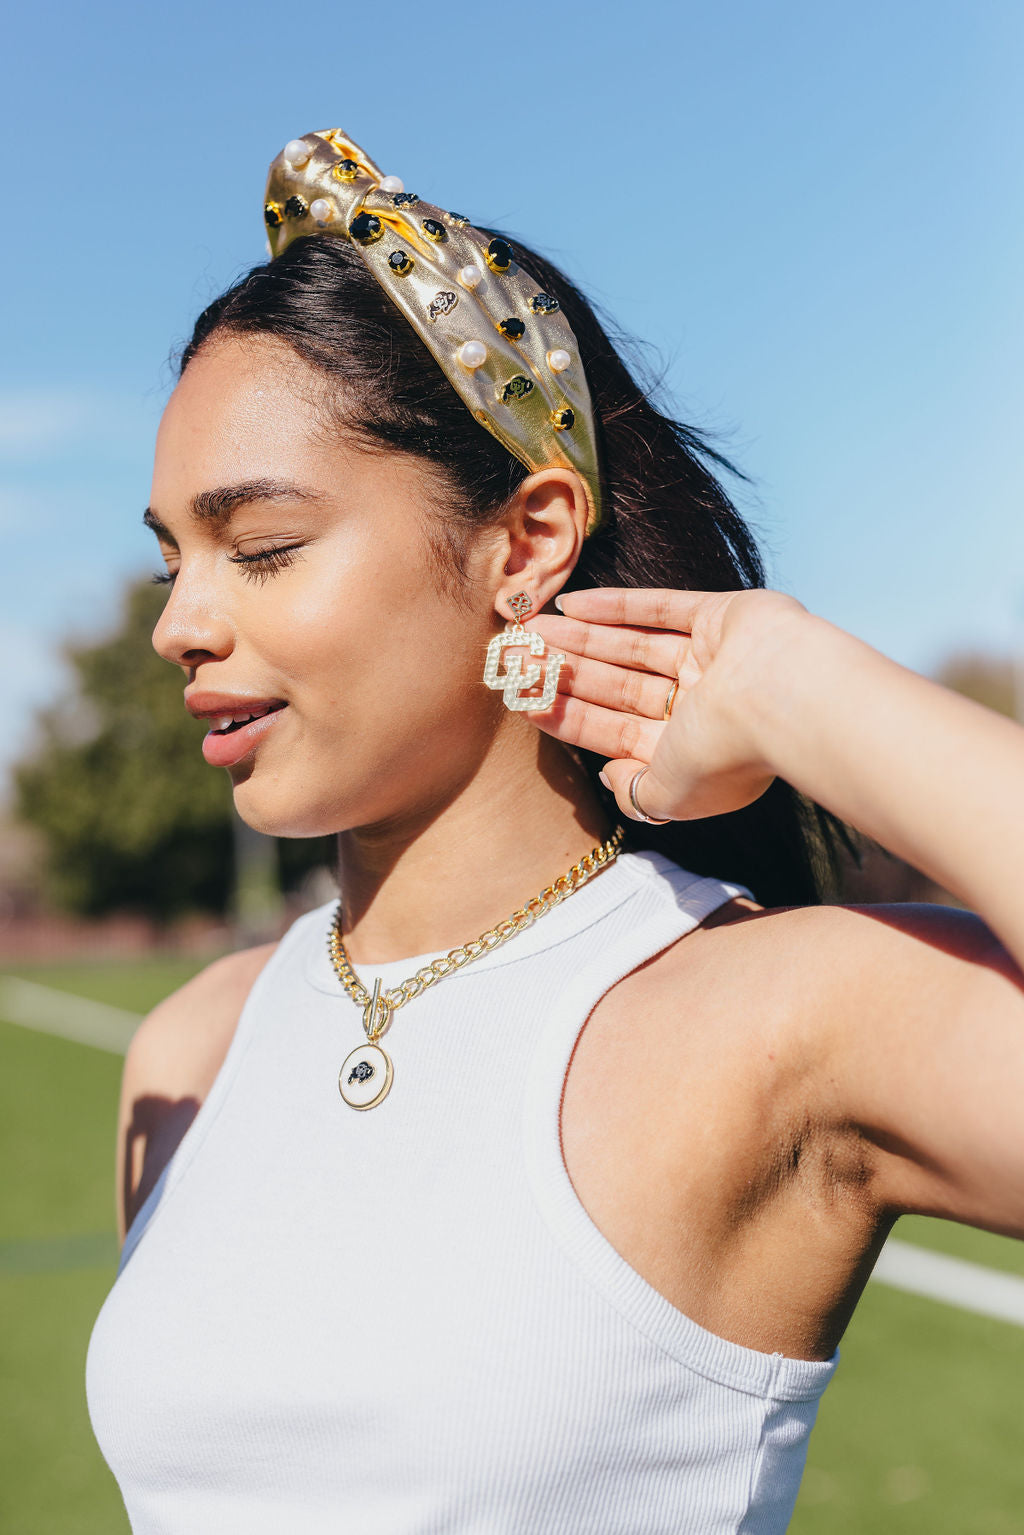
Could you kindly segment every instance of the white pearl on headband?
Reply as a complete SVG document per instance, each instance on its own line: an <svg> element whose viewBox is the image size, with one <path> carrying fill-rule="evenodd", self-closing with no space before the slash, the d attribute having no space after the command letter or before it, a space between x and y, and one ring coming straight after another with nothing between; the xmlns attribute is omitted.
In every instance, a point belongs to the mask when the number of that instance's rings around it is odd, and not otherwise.
<svg viewBox="0 0 1024 1535"><path fill-rule="evenodd" d="M333 205L326 199L318 197L310 204L309 211L314 221L320 226L324 226L332 220L334 213Z"/></svg>
<svg viewBox="0 0 1024 1535"><path fill-rule="evenodd" d="M565 371L571 366L572 359L568 351L561 349L553 349L547 353L548 365L552 372L559 373Z"/></svg>
<svg viewBox="0 0 1024 1535"><path fill-rule="evenodd" d="M461 268L458 274L458 278L461 284L470 290L475 289L483 278L483 270L472 263Z"/></svg>
<svg viewBox="0 0 1024 1535"><path fill-rule="evenodd" d="M309 145L303 139L293 139L286 144L284 151L284 158L296 169L300 168L310 160L312 151Z"/></svg>
<svg viewBox="0 0 1024 1535"><path fill-rule="evenodd" d="M487 350L483 343L473 340L463 343L458 352L458 359L466 368L475 369L481 366L486 360Z"/></svg>
<svg viewBox="0 0 1024 1535"><path fill-rule="evenodd" d="M379 183L379 189L383 192L391 194L401 193L404 189L404 182L397 176L390 175L384 177Z"/></svg>

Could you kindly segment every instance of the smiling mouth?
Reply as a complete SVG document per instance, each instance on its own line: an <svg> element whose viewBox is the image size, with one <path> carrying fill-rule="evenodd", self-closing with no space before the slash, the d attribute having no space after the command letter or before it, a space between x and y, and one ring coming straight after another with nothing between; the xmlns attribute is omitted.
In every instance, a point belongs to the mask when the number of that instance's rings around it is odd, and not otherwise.
<svg viewBox="0 0 1024 1535"><path fill-rule="evenodd" d="M230 734L242 728L249 723L287 707L284 702L270 704L243 711L237 711L214 717L210 722L210 733L220 735Z"/></svg>

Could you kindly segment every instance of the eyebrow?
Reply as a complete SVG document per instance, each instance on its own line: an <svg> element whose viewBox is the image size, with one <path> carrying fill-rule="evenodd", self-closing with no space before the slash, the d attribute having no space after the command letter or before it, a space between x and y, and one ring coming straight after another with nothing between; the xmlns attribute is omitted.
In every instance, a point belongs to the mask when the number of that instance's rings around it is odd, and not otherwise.
<svg viewBox="0 0 1024 1535"><path fill-rule="evenodd" d="M198 492L189 503L189 513L195 521L223 528L229 523L234 512L241 506L254 503L284 500L311 501L317 499L314 493L292 482L263 479L258 479L234 485ZM142 518L144 525L169 542L174 543L175 539L152 507L147 507Z"/></svg>

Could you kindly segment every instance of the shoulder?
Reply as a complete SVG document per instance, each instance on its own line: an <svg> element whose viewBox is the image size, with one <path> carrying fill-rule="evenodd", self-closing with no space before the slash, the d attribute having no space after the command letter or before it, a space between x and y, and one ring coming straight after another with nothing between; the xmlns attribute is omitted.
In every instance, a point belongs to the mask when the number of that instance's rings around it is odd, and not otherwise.
<svg viewBox="0 0 1024 1535"><path fill-rule="evenodd" d="M934 969L1010 960L990 926L974 911L927 903L839 904L765 908L739 897L723 904L700 923L698 933L716 930L715 945L729 945L752 962L778 970L797 988L823 1000L836 985L845 996L852 981L883 996L899 972L911 977Z"/></svg>
<svg viewBox="0 0 1024 1535"><path fill-rule="evenodd" d="M718 926L706 923L683 943L663 977L678 1015L684 1000L710 1020L707 1047L732 1058L738 1070L752 1064L765 1098L843 1141L858 1137L872 1174L872 1196L880 1206L895 1212L914 1210L1019 1233L1024 1221L1024 1160L1017 1150L1020 1094L1024 1076L1024 972L984 919L969 909L924 903L853 904L745 910L730 902ZM1006 1177L993 1180L992 1168L1003 1168Z"/></svg>
<svg viewBox="0 0 1024 1535"><path fill-rule="evenodd" d="M269 943L218 958L159 1004L141 1022L126 1052L120 1095L117 1150L117 1205L119 1229L122 1237L194 1118L221 1068L250 989L278 945Z"/></svg>
<svg viewBox="0 0 1024 1535"><path fill-rule="evenodd" d="M167 1091L192 1090L204 1096L216 1075L251 987L278 945L273 942L226 955L212 962L160 1003L142 1020L130 1043L125 1062L125 1078L129 1084Z"/></svg>
<svg viewBox="0 0 1024 1535"><path fill-rule="evenodd" d="M854 1106L842 1092L844 1068L867 1071L869 1062L892 1055L898 1043L912 1051L941 1036L943 1020L974 1016L1020 973L994 933L976 913L958 908L920 903L845 904L764 908L742 898L725 903L659 956L650 978L666 1008L673 1013L697 1011L712 1020L723 1049L731 1042L742 1051L755 1041L766 1044L779 1072L819 1098L823 1111L829 1095L840 1120Z"/></svg>

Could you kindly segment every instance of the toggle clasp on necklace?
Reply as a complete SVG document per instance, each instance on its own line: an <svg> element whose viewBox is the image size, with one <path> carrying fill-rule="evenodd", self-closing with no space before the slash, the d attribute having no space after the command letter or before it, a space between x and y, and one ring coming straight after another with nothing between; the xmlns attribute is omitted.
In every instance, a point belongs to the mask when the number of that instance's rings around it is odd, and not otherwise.
<svg viewBox="0 0 1024 1535"><path fill-rule="evenodd" d="M374 1042L388 1031L392 1019L393 1007L380 993L381 985L380 977L376 977L371 999L364 1005L362 1018L364 1030L370 1042Z"/></svg>

